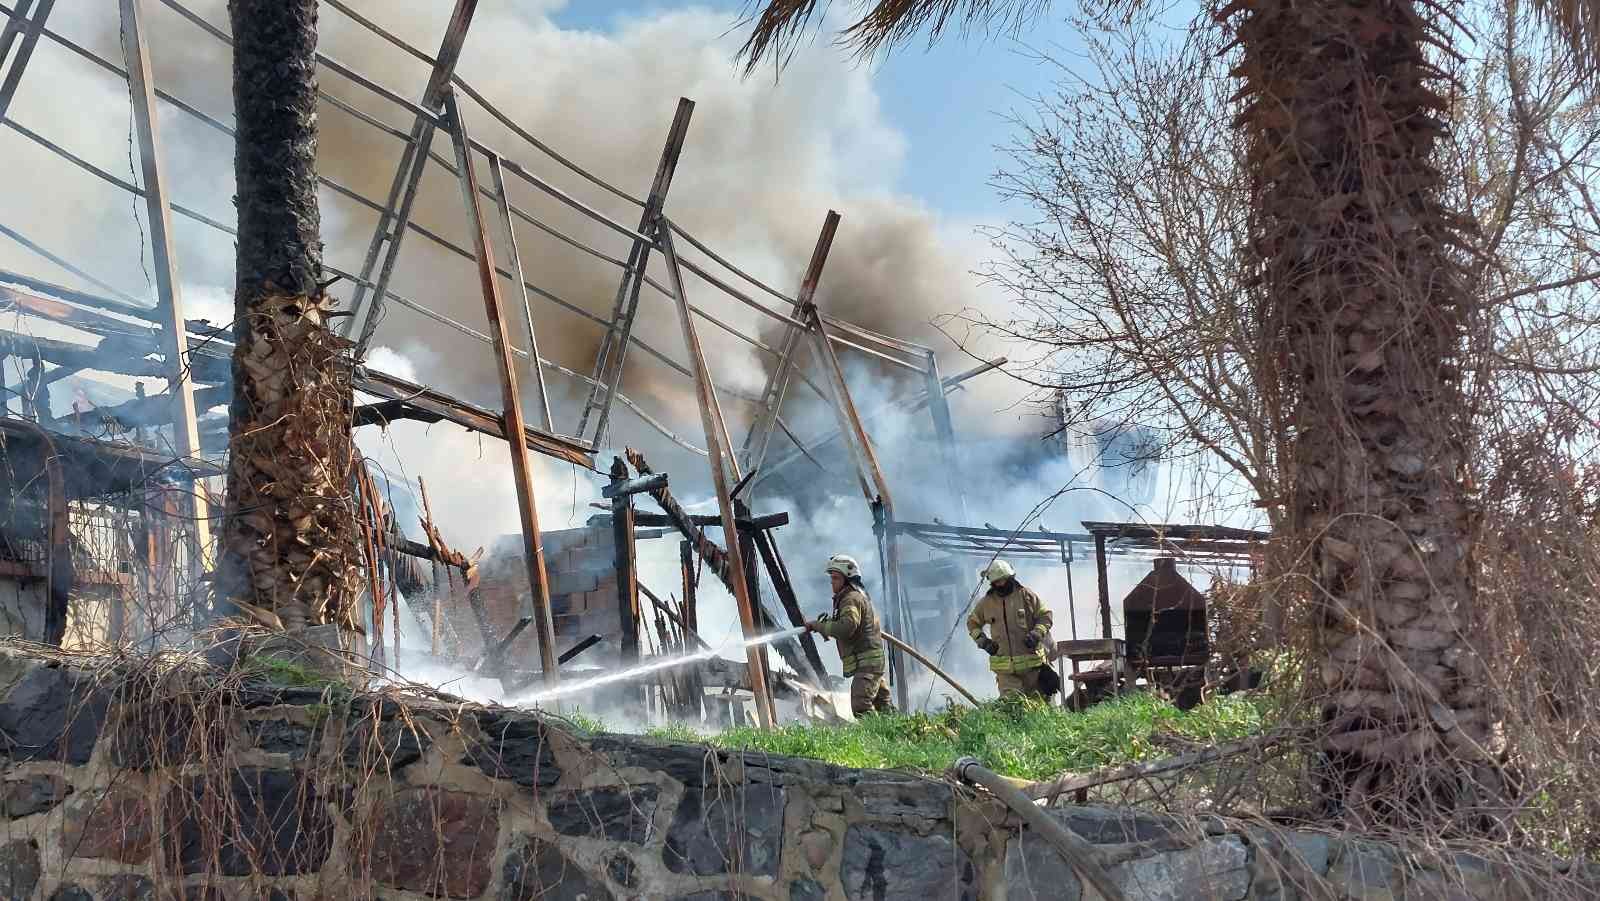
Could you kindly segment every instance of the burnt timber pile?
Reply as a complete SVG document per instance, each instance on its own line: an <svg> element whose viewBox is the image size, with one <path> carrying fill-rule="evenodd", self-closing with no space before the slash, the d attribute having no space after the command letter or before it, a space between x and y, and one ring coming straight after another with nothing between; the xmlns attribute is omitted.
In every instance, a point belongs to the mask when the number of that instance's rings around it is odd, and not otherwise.
<svg viewBox="0 0 1600 901"><path fill-rule="evenodd" d="M1240 563L1263 534L1209 535L1207 527L1159 526L1146 535L1086 521L1084 533L1022 532L904 520L867 428L881 409L857 406L844 363L863 361L905 383L899 411L924 416L953 501L964 510L961 452L946 395L1006 362L999 359L945 376L933 349L829 316L816 297L842 218L828 211L798 285L787 291L759 279L671 219L669 195L682 153L692 153L693 101L682 99L665 123L665 141L652 171L640 171L633 190L604 181L519 126L455 73L477 4L459 0L435 55L422 51L334 1L331 10L427 68L427 89L413 99L326 55L319 73L413 123L409 133L324 90L325 112L399 144L389 196L368 198L327 174L318 176L329 201L378 218L360 265L331 266L351 368L354 426L367 430L406 420L466 429L510 447L522 533L486 548L457 547L424 505L414 523L393 509L390 477L366 461L349 473L365 546L360 653L380 668L432 662L492 680L506 696L648 658L705 651L696 602L708 578L734 598L746 637L803 623L800 600L780 542L790 513L751 514L752 498L779 496L810 479L818 456L833 455L861 488L861 514L875 530L886 630L929 652L970 593L971 562L1003 553L1066 563L1069 602L1075 549L1096 547L1103 616L1099 640L1071 634L1071 662L1117 659L1110 618L1105 560L1120 564L1175 552L1186 562ZM0 222L0 237L30 253L40 269L0 272L0 389L9 512L0 544L0 616L11 633L48 644L161 648L187 641L214 618L210 588L230 385L231 329L186 315L173 221L231 238L233 228L171 199L163 178L162 117L232 137L232 125L161 89L152 75L148 0L121 0L122 59L103 56L51 27L52 2L2 8L0 115L19 91L50 93L50 81L26 75L39 46L127 82L142 182L135 185L15 121L4 120L16 136L59 160L65 173L142 199L155 275L153 304L94 277L92 260L77 260L33 239L30 221ZM620 690L621 701L669 716L772 723L776 696L809 713L830 685L816 641L801 637ZM368 356L385 310L396 310L496 352L502 403L497 410L378 368ZM394 275L406 241L477 265L488 333L397 291ZM605 475L601 515L577 529L541 530L528 472L530 453ZM569 252L616 271L616 291L605 298L562 297L524 268L518 243L551 236ZM705 460L717 503L715 514L691 513L637 451L604 461L637 433ZM685 436L622 388L630 354L666 367L695 398L701 434ZM539 323L552 314L584 318L601 337L591 370L584 374L540 354ZM458 244L412 216L426 171L456 179L471 240ZM715 382L701 339L706 327L762 355L767 375L759 393ZM648 585L638 577L638 541L678 542L681 577L675 585ZM642 303L664 303L678 315L670 353L634 328ZM784 411L799 397L828 411L833 428L802 439ZM226 32L177 0L159 0L198 40L227 43ZM508 183L605 235L607 243L583 239L536 212ZM570 422L555 415L552 386L574 389L584 399ZM906 658L890 650L890 677L903 710L909 707ZM491 147L468 129L494 122L513 143ZM738 442L723 408L737 403L749 427ZM753 314L764 328L738 328L721 310Z"/></svg>
<svg viewBox="0 0 1600 901"><path fill-rule="evenodd" d="M460 0L433 55L334 2L330 9L428 69L427 88L415 99L323 54L320 75L364 94L360 107L324 90L327 115L346 116L380 140L398 140L398 161L388 198L367 197L325 174L318 177L331 199L379 219L360 266L335 267L359 429L406 420L454 425L509 443L524 526L518 545L479 551L457 548L429 514L413 527L391 508L386 475L363 463L350 474L366 547L363 654L380 666L398 662L401 598L430 632L427 654L496 678L507 689L557 680L563 654L573 667L604 667L593 647L605 644L619 661L701 648L693 591L707 573L735 597L746 636L802 622L774 518L750 515L751 477L778 474L819 442L848 447L887 563L885 595L901 597L893 498L848 384L839 354L855 355L908 378L921 392L906 405L928 414L938 453L955 462L955 438L945 394L1004 361L944 377L930 348L858 327L819 310L815 296L841 218L828 212L799 286L787 291L761 281L670 219L668 197L681 153L689 152L693 101L679 101L653 172L640 172L638 193L602 180L521 128L455 73L477 5ZM231 124L162 89L153 75L152 11L176 15L196 40L229 43L227 32L178 0L126 0L116 5L124 53L110 58L52 27L50 1L2 8L0 116L20 92L49 93L51 80L26 76L39 48L127 82L140 183L134 184L14 120L4 120L17 137L60 161L67 176L131 194L144 211L154 274L154 303L94 277L94 264L36 241L29 221L0 222L0 236L31 254L39 270L0 272L0 306L11 314L0 334L10 515L3 545L9 626L28 640L79 647L134 643L152 649L187 640L212 617L213 539L228 421L218 410L231 396L232 329L186 316L174 221L230 237L232 227L173 200L167 185L161 129L168 113L232 139ZM600 449L620 446L621 419L708 461L719 507L716 516L689 515L640 458L611 467L610 520L565 534L541 531L527 473L529 452L601 473ZM498 351L503 405L493 410L374 367L367 357L385 309L396 309ZM779 642L770 650L791 672L774 674L766 650L751 650L741 665L710 661L685 685L657 685L657 703L688 709L704 691L740 694L761 724L774 719L773 691L795 699L826 686L820 652L809 638ZM405 239L477 264L489 334L397 291L393 278ZM537 232L618 273L615 294L605 299L561 297L524 269L518 244ZM629 352L672 369L697 399L703 434L682 436L621 390ZM768 375L761 393L715 385L700 339L706 324L765 355ZM601 334L598 353L587 375L541 356L537 323L550 311L583 317ZM422 175L430 169L458 180L471 242L455 243L412 217ZM638 582L633 542L640 539L680 540L686 580L661 592ZM669 304L678 314L684 363L633 329L641 302ZM802 393L833 412L836 431L806 442L784 421L784 402ZM536 214L507 184L549 201L610 238L600 248ZM557 422L548 383L559 379L586 396L575 422ZM717 315L731 304L782 330L775 340ZM748 407L750 428L737 446L723 413L724 401ZM513 136L513 146L489 146L468 129L491 122ZM362 106L369 102L413 121L409 132L388 126ZM886 614L893 629L906 611L897 599ZM555 176L583 185L582 192L555 187ZM625 218L605 212L606 204L632 209Z"/></svg>

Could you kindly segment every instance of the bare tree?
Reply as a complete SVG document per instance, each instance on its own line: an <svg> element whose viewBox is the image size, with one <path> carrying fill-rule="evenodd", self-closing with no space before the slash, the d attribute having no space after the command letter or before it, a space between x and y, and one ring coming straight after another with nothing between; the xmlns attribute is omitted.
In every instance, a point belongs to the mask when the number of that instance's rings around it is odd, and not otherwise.
<svg viewBox="0 0 1600 901"><path fill-rule="evenodd" d="M296 631L310 624L336 623L353 629L358 576L353 505L349 490L352 455L349 362L341 341L328 329L329 299L324 292L315 162L317 131L315 64L317 0L229 0L233 30L238 234L235 340L225 518L219 567L221 595L267 625Z"/></svg>
<svg viewBox="0 0 1600 901"><path fill-rule="evenodd" d="M1575 102L1594 55L1593 4L1541 5L1536 23L1510 5L1477 10L1482 38L1453 49L1458 12L1434 5L1273 2L1223 8L1231 74L1225 81L1197 50L1215 38L1197 35L1177 64L1130 57L1116 62L1136 77L1073 92L1027 128L1022 167L1000 181L1042 214L998 236L1013 252L989 274L1015 291L1026 313L999 330L1041 341L1036 383L1072 389L1082 408L1139 412L1166 424L1174 442L1207 449L1248 484L1294 546L1287 594L1303 596L1312 615L1324 726L1324 793L1331 810L1365 823L1425 823L1483 831L1483 814L1510 801L1486 627L1514 619L1520 637L1538 627L1526 600L1488 611L1480 603L1480 533L1487 512L1518 516L1552 503L1581 520L1584 482L1574 473L1565 496L1529 486L1487 496L1477 487L1534 457L1556 472L1580 424L1594 448L1592 314L1583 295L1594 280L1588 179L1593 117ZM867 54L950 22L1001 21L1028 5L881 0L841 37ZM785 51L806 27L813 4L768 2L744 50L747 64ZM1559 40L1539 43L1538 22L1550 22Z"/></svg>

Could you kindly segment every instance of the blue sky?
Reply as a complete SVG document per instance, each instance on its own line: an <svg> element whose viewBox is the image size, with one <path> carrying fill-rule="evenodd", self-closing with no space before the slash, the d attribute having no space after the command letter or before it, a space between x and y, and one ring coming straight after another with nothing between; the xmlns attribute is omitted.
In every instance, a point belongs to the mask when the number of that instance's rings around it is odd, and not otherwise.
<svg viewBox="0 0 1600 901"><path fill-rule="evenodd" d="M886 118L907 140L907 155L891 189L915 197L943 215L956 219L992 222L1005 214L988 181L1004 160L994 147L1009 142L1013 129L1002 117L1013 109L1025 106L1018 94L1031 96L1051 89L1057 71L1028 57L1027 47L1047 49L1067 60L1081 45L1066 18L1074 5L1064 2L1058 4L1018 41L1003 37L947 35L931 49L921 39L870 65ZM659 0L575 0L550 16L561 27L610 32L618 18L689 6L725 11L730 27L738 20L741 3L688 3ZM814 39L828 41L829 34Z"/></svg>

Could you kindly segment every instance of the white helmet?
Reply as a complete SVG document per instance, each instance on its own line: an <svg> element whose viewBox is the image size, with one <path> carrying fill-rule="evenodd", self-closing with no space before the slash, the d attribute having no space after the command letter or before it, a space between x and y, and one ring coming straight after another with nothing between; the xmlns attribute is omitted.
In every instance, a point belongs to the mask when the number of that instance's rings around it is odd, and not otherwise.
<svg viewBox="0 0 1600 901"><path fill-rule="evenodd" d="M830 573L836 573L847 579L859 577L861 571L859 565L855 559L847 555L840 554L830 557L825 570Z"/></svg>
<svg viewBox="0 0 1600 901"><path fill-rule="evenodd" d="M1015 569L1005 560L997 559L984 569L979 572L980 576L992 584L1015 576Z"/></svg>

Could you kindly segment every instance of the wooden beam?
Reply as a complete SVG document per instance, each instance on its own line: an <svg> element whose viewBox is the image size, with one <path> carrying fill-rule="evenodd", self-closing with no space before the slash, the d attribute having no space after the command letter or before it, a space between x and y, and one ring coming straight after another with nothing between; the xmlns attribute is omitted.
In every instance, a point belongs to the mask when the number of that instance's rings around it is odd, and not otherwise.
<svg viewBox="0 0 1600 901"><path fill-rule="evenodd" d="M703 353L689 306L682 274L674 248L670 229L661 229L658 236L667 265L690 363L695 375L695 392L705 435L709 461L727 545L731 584L737 605L742 629L747 640L755 639L757 634L752 602L745 577L746 565L739 547L736 517L731 494L728 465L732 450L725 442L726 429L716 403L708 365ZM768 689L767 676L759 649L752 645L745 648L760 724L763 729L772 729L775 712Z"/></svg>
<svg viewBox="0 0 1600 901"><path fill-rule="evenodd" d="M500 417L482 408L456 399L439 391L390 375L363 367L358 369L354 380L355 390L389 400L402 400L409 406L437 415L442 419L480 433L507 440L508 434ZM524 447L565 462L591 469L594 464L593 454L588 448L569 438L549 434L524 425Z"/></svg>
<svg viewBox="0 0 1600 901"><path fill-rule="evenodd" d="M26 16L27 4L19 2L17 10L0 39L0 44L4 44L5 54L0 54L0 62L4 62L18 29L22 30L22 41L0 87L0 119L5 118L36 45L54 5L54 0L39 0L39 5L33 16L20 23L17 18Z"/></svg>
<svg viewBox="0 0 1600 901"><path fill-rule="evenodd" d="M762 395L762 409L745 442L746 469L757 473L764 462L794 368L794 356L800 347L804 329L788 324L776 368L770 376ZM827 214L802 280L792 313L796 317L800 316L807 305L813 302L816 290L841 218L837 212L830 210Z"/></svg>
<svg viewBox="0 0 1600 901"><path fill-rule="evenodd" d="M463 200L471 222L481 287L496 352L502 390L504 431L513 436L526 434L517 381L517 375L499 290L499 283L479 194L469 135L453 93L446 90L444 100L457 161ZM545 685L552 688L559 682L559 667L549 603L549 590L528 447L521 441L508 441L521 521L525 557L530 585L530 608L520 618L519 627L535 626Z"/></svg>
<svg viewBox="0 0 1600 901"><path fill-rule="evenodd" d="M356 357L361 358L376 326L378 309L383 304L402 241L410 223L410 216L436 128L436 115L441 111L477 5L477 0L457 0L438 53L407 143L363 265L352 301L347 337L358 337ZM381 272L375 284L370 281L382 258Z"/></svg>
<svg viewBox="0 0 1600 901"><path fill-rule="evenodd" d="M628 490L629 484L627 464L620 458L614 458L609 474L611 480L607 488L611 502L614 551L614 566L617 583L620 638L620 664L626 668L639 663L639 618L638 589L632 497L635 492Z"/></svg>
<svg viewBox="0 0 1600 901"><path fill-rule="evenodd" d="M847 442L867 499L873 506L880 530L886 577L884 610L888 612L889 625L898 631L901 606L898 539L891 493L868 434L856 408L841 367L830 343L817 307L811 303L804 312L809 321L814 352L825 373L840 431L854 439ZM900 710L908 710L908 687L905 680L904 661L898 652L891 648L889 656L891 674L895 679Z"/></svg>
<svg viewBox="0 0 1600 901"><path fill-rule="evenodd" d="M173 240L171 209L166 189L160 146L152 69L143 19L142 0L121 0L123 50L128 63L133 115L139 143L158 305L164 319L161 323L168 384L174 411L172 418L175 450L184 458L198 457L202 452L197 423L192 380L188 371L188 340ZM191 519L191 565L199 572L210 571L211 535L210 510L205 492L197 487L185 498L186 513Z"/></svg>
<svg viewBox="0 0 1600 901"><path fill-rule="evenodd" d="M554 432L553 414L545 379L528 288L516 235L510 202L505 183L501 156L492 152L488 157L493 186L503 226L506 232L513 281L520 294L528 339L528 358L533 374L545 431Z"/></svg>
<svg viewBox="0 0 1600 901"><path fill-rule="evenodd" d="M593 386L581 415L578 433L580 438L586 435L590 416L597 413L595 430L591 443L596 448L604 441L611 408L619 389L640 295L648 264L650 245L646 240L635 239L618 289L609 323L597 355ZM686 98L680 98L651 188L645 201L638 232L648 236L654 231L665 234L671 231L661 225L661 215L667 193L676 170L695 104Z"/></svg>

